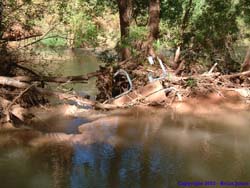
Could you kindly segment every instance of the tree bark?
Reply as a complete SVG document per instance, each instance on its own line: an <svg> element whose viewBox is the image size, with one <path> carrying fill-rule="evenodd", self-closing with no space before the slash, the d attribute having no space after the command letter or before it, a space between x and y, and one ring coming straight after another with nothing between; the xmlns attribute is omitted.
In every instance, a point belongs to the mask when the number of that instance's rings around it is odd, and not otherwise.
<svg viewBox="0 0 250 188"><path fill-rule="evenodd" d="M131 55L130 48L129 50L128 43L129 31L132 14L132 0L117 0L119 11L120 23L121 41L121 54L122 60L124 60L128 59Z"/></svg>
<svg viewBox="0 0 250 188"><path fill-rule="evenodd" d="M29 87L29 84L25 83L10 77L6 77L0 76L0 85L7 86L12 86L18 88L25 88Z"/></svg>
<svg viewBox="0 0 250 188"><path fill-rule="evenodd" d="M2 26L3 18L3 4L2 0L0 0L0 40L2 38L3 32L3 24Z"/></svg>
<svg viewBox="0 0 250 188"><path fill-rule="evenodd" d="M160 31L159 33L160 16L160 0L150 0L149 9L149 32L150 30L149 39L150 41L154 41L154 40L158 39L159 35Z"/></svg>
<svg viewBox="0 0 250 188"><path fill-rule="evenodd" d="M242 72L247 71L249 71L250 69L250 46L248 49L243 63L241 69Z"/></svg>
<svg viewBox="0 0 250 188"><path fill-rule="evenodd" d="M148 48L148 52L150 55L154 55L154 51L152 46L153 42L159 38L160 28L159 30L160 18L160 0L150 0L149 9L149 25L148 23L149 31Z"/></svg>

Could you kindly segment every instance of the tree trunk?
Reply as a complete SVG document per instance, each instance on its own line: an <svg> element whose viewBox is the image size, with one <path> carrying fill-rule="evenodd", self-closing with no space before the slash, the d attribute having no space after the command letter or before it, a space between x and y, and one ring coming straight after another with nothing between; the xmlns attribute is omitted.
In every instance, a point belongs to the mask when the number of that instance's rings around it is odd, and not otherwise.
<svg viewBox="0 0 250 188"><path fill-rule="evenodd" d="M129 36L129 30L132 14L132 0L117 0L118 5L119 9L120 23L121 41L121 54L122 60L125 60L129 58L131 54L130 51L130 50L127 45L127 40Z"/></svg>
<svg viewBox="0 0 250 188"><path fill-rule="evenodd" d="M148 23L149 30L150 34L149 32L148 47L148 52L150 55L154 55L154 51L152 45L154 41L158 39L160 31L159 29L160 19L160 0L150 0L149 9L149 25Z"/></svg>
<svg viewBox="0 0 250 188"><path fill-rule="evenodd" d="M249 47L246 54L244 61L242 65L241 71L244 72L245 71L249 71L250 69L250 47Z"/></svg>
<svg viewBox="0 0 250 188"><path fill-rule="evenodd" d="M193 0L189 0L189 2L184 14L183 21L182 19L181 32L182 37L184 33L186 28L187 28L188 22L190 17L191 7L192 9Z"/></svg>
<svg viewBox="0 0 250 188"><path fill-rule="evenodd" d="M2 38L3 30L3 24L2 26L3 18L3 4L2 0L0 0L0 40Z"/></svg>

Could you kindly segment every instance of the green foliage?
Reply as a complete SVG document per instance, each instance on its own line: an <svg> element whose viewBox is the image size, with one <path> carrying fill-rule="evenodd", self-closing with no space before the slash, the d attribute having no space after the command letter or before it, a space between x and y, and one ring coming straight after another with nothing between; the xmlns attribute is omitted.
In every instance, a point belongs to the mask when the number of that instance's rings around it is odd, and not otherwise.
<svg viewBox="0 0 250 188"><path fill-rule="evenodd" d="M139 51L137 50L140 50L140 45L142 45L143 41L145 41L147 39L148 33L147 28L143 26L139 26L133 25L130 29L130 34L129 36L121 47L125 48L123 47L129 48L132 53L132 55L136 55L141 52Z"/></svg>
<svg viewBox="0 0 250 188"><path fill-rule="evenodd" d="M138 40L144 40L146 39L148 34L147 29L146 27L142 26L134 26L136 25L132 26L130 32L130 36L129 41L132 42Z"/></svg>
<svg viewBox="0 0 250 188"><path fill-rule="evenodd" d="M224 42L225 38L231 35L231 36L237 33L238 29L237 24L237 16L239 13L236 7L236 4L228 0L193 0L188 17L188 20L183 20L185 14L188 9L188 4L189 0L179 0L175 1L171 0L163 0L162 3L162 20L166 22L166 26L175 31L178 38L187 45L190 45L191 42L195 43L204 47L211 44L215 47L221 47L221 42ZM180 34L183 24L188 24L184 31L183 35ZM189 23L182 23L186 21ZM174 38L177 36L172 36Z"/></svg>
<svg viewBox="0 0 250 188"><path fill-rule="evenodd" d="M84 0L88 3L91 7L91 15L94 16L99 16L103 15L103 14L107 9L112 10L113 13L115 13L119 10L118 9L116 1L117 0ZM83 0L81 0L83 1L85 1Z"/></svg>
<svg viewBox="0 0 250 188"><path fill-rule="evenodd" d="M225 0L224 1L220 0L207 0L206 4L202 5L202 9L203 11L197 14L194 14L194 27L189 30L194 33L194 31L198 34L195 41L204 46L209 46L216 49L224 46L228 37L235 38L238 32L237 19L236 20L238 13L235 6L231 1ZM199 11L200 9L199 5L198 7Z"/></svg>
<svg viewBox="0 0 250 188"><path fill-rule="evenodd" d="M186 82L186 86L192 88L196 87L197 85L197 80L193 78L189 78Z"/></svg>
<svg viewBox="0 0 250 188"><path fill-rule="evenodd" d="M59 37L51 37L53 38L48 38L41 41L42 44L46 46L54 48L57 47L63 47L67 45L67 40Z"/></svg>
<svg viewBox="0 0 250 188"><path fill-rule="evenodd" d="M19 0L21 1L13 0L3 0L2 2L2 6L3 6L1 11L2 17L1 23L3 27L4 28L0 28L4 31L3 32L8 30L11 26L17 23L24 26L28 28L34 26L35 24L35 20L39 20L42 19L45 11L46 10L47 2L43 2L43 3L35 1L29 0Z"/></svg>
<svg viewBox="0 0 250 188"><path fill-rule="evenodd" d="M240 13L241 16L247 25L250 26L250 1L248 0L239 0L239 3L237 8L240 10L241 10Z"/></svg>
<svg viewBox="0 0 250 188"><path fill-rule="evenodd" d="M68 31L73 34L74 38L73 37L75 47L88 46L88 45L97 46L97 40L98 32L96 27L91 21L85 14L80 12L81 13L78 13L69 17L69 23L68 21L69 29Z"/></svg>
<svg viewBox="0 0 250 188"><path fill-rule="evenodd" d="M186 0L163 0L161 10L162 23L161 27L164 33L163 38L168 41L169 46L175 47L181 45L183 50L184 50L188 53L189 51L196 54L200 54L202 56L209 56L211 60L210 62L213 63L219 59L223 59L227 56L230 56L230 52L232 45L238 38L239 31L237 17L240 15L239 2L228 0L192 0L194 1ZM188 55L192 58L199 58L199 56Z"/></svg>
<svg viewBox="0 0 250 188"><path fill-rule="evenodd" d="M66 31L72 39L73 41L73 47L95 46L99 45L98 44L97 39L98 35L101 31L97 29L96 25L93 23L92 18L90 12L93 8L95 4L91 3L90 4L86 1L80 0L75 0L68 3L61 3L59 6L59 13L61 21L65 24L65 29Z"/></svg>
<svg viewBox="0 0 250 188"><path fill-rule="evenodd" d="M184 4L185 0L162 0L161 3L161 17L164 22L166 22L166 23L170 28L175 27L181 24L181 20L183 13L183 2Z"/></svg>
<svg viewBox="0 0 250 188"><path fill-rule="evenodd" d="M133 1L133 17L136 23L136 25L141 26L146 26L148 22L148 12L149 0L135 0L137 1Z"/></svg>

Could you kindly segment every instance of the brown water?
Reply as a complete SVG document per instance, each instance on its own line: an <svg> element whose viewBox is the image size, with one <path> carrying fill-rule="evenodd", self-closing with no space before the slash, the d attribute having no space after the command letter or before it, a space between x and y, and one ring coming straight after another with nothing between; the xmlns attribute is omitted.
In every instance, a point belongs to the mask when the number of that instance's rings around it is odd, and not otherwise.
<svg viewBox="0 0 250 188"><path fill-rule="evenodd" d="M141 110L133 109L132 110L107 113L105 117L82 125L79 129L81 134L59 133L54 129L55 133L43 133L32 130L26 130L0 131L0 176L1 188L25 188L64 187L74 188L101 187L105 188L116 187L167 188L182 187L177 183L184 182L201 182L212 181L217 183L218 188L220 181L237 182L249 182L250 166L250 150L249 145L250 141L249 132L250 134L249 113L245 112L229 116L227 123L223 121L225 116L219 115L215 116L197 117L186 115L178 115L165 111L154 109ZM68 125L74 124L78 127L80 118L71 120ZM196 187L208 187L206 186L192 186ZM65 131L68 127L64 125Z"/></svg>

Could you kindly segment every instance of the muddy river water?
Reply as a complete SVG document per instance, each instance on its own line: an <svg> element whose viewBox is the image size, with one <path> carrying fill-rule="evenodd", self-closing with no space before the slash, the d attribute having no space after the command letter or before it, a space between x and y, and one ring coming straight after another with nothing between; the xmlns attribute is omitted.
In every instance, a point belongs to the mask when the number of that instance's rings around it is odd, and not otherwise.
<svg viewBox="0 0 250 188"><path fill-rule="evenodd" d="M47 127L42 129L41 126L26 127L21 129L8 129L0 130L0 188L7 188L119 188L154 188L197 187L232 187L237 183L245 183L243 187L250 187L250 135L250 117L248 111L238 112L228 112L203 116L177 114L170 111L154 108L140 109L136 108L128 110L119 110L96 115L90 118L89 113L69 118L57 116L46 123ZM84 63L79 60L75 68L60 68L66 71L75 70L80 72L79 64L83 64L81 70L84 70ZM94 90L89 89L90 93L94 95ZM89 92L85 87L84 92ZM92 86L84 86L90 88Z"/></svg>

